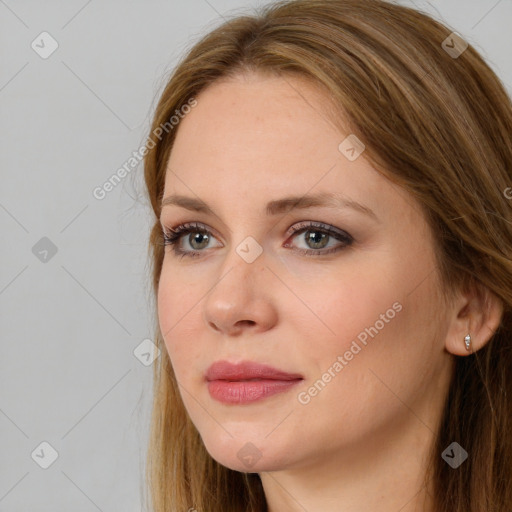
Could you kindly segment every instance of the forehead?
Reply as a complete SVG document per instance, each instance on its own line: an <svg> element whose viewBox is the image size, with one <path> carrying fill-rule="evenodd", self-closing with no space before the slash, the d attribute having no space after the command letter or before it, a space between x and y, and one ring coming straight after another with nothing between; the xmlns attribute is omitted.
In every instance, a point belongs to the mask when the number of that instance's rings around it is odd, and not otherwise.
<svg viewBox="0 0 512 512"><path fill-rule="evenodd" d="M363 154L351 162L339 149L349 134L332 123L333 108L330 100L323 91L308 81L287 77L249 75L216 82L196 97L197 105L180 121L174 145L168 162L164 196L179 194L198 197L212 205L239 203L240 211L255 205L286 196L300 196L311 193L338 193L360 202L370 204L372 209L377 210L397 204L392 185L374 169Z"/></svg>
<svg viewBox="0 0 512 512"><path fill-rule="evenodd" d="M326 95L309 82L292 77L284 78L251 74L240 76L214 83L196 98L197 104L180 122L168 164L170 168L191 173L200 172L205 179L215 171L215 177L225 170L235 170L246 179L265 179L276 174L285 179L289 172L292 180L304 172L311 175L314 166L319 172L326 172L340 156L338 147L344 136L329 119L332 109Z"/></svg>
<svg viewBox="0 0 512 512"><path fill-rule="evenodd" d="M249 148L252 139L255 144L264 142L269 145L273 140L277 144L281 141L297 137L302 139L312 135L313 130L317 131L320 127L324 133L327 129L335 130L328 118L328 113L332 108L327 109L328 98L311 84L289 77L284 78L255 75L246 75L214 83L197 96L197 106L180 122L176 143L189 142L191 136L196 144L198 138L202 137L201 146L205 147L217 144L221 139L224 147L229 142L223 139L227 133L234 144L242 140Z"/></svg>

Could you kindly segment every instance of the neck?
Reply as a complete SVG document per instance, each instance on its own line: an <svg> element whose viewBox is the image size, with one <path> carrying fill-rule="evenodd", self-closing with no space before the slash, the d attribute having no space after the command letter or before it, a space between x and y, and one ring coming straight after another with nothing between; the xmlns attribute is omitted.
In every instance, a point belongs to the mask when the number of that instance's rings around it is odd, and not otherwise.
<svg viewBox="0 0 512 512"><path fill-rule="evenodd" d="M381 512L434 512L429 483L426 479L426 468L434 437L432 430L411 413L407 412L406 429L403 424L388 425L387 432L380 431L379 435L366 439L357 446L334 448L327 453L322 453L313 461L281 471L265 472L260 473L269 512L340 512L364 512L372 509Z"/></svg>

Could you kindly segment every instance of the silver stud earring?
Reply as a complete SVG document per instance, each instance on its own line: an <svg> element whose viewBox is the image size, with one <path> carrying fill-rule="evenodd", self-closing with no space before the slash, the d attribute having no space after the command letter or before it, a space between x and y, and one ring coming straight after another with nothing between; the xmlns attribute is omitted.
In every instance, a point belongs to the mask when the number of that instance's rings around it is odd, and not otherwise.
<svg viewBox="0 0 512 512"><path fill-rule="evenodd" d="M464 339L465 343L466 350L469 351L470 349L471 342L471 338L470 334L467 334Z"/></svg>

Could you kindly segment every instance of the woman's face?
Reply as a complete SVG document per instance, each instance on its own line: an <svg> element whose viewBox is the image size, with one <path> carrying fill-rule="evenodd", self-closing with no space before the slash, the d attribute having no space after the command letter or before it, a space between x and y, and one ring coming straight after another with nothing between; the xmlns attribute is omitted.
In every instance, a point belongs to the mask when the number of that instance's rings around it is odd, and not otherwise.
<svg viewBox="0 0 512 512"><path fill-rule="evenodd" d="M403 434L418 439L430 436L436 425L450 368L444 345L448 325L446 310L441 306L439 275L435 265L431 232L412 198L373 169L349 133L341 133L328 122L326 97L311 85L296 78L271 78L254 74L214 84L197 97L197 105L181 121L167 170L161 221L164 231L188 222L194 225L166 248L158 293L158 309L160 326L186 409L212 457L222 464L238 471L255 472L297 468L330 460L358 461L363 454L377 453ZM212 364L218 362L257 364L226 369L221 363L217 373L207 373ZM303 199L300 205L279 202L289 196ZM288 374L267 373L256 365L264 365ZM305 202L309 196L322 196L323 204ZM193 209L200 200L209 207ZM189 201L169 200L178 194Z"/></svg>

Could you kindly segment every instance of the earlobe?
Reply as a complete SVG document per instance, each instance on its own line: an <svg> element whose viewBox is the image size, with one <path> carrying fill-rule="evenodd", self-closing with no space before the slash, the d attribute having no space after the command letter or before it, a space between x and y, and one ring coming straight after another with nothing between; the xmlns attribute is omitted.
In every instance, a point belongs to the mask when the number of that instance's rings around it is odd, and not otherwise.
<svg viewBox="0 0 512 512"><path fill-rule="evenodd" d="M468 333L465 337L464 342L465 340L465 346L467 351L470 352L471 350L471 335Z"/></svg>
<svg viewBox="0 0 512 512"><path fill-rule="evenodd" d="M478 351L488 343L500 325L503 313L503 301L483 285L479 283L473 285L469 291L460 295L458 299L453 302L452 315L446 338L446 350L454 355L465 356Z"/></svg>

